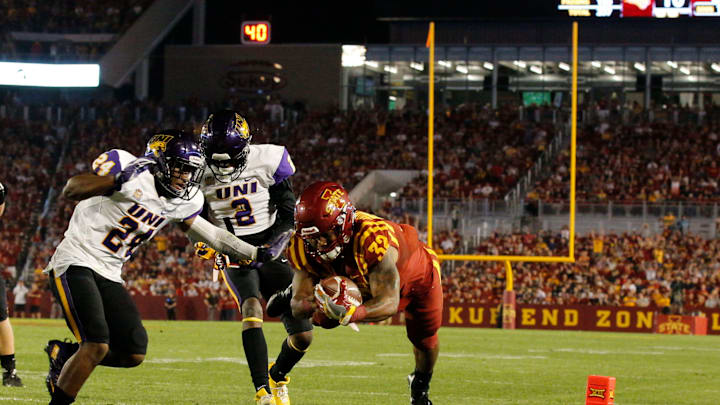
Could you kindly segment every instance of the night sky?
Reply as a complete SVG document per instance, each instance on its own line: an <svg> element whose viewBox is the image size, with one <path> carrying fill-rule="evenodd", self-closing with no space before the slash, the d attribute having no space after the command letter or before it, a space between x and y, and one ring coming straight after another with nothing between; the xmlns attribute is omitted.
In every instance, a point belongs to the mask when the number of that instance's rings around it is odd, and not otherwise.
<svg viewBox="0 0 720 405"><path fill-rule="evenodd" d="M554 0L533 0L529 1L493 0L426 0L412 1L374 0L362 2L331 2L325 0L308 2L284 1L207 1L207 23L206 42L212 44L239 43L240 23L245 20L271 20L273 44L289 43L388 43L387 24L378 20L387 18L444 19L533 19L562 18L563 14L556 10L558 2Z"/></svg>

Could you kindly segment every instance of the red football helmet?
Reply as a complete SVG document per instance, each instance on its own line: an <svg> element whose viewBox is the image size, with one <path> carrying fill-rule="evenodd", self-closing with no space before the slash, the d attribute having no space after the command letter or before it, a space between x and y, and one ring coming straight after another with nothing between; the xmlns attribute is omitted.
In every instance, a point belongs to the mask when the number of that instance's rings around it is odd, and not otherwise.
<svg viewBox="0 0 720 405"><path fill-rule="evenodd" d="M315 182L304 190L296 203L294 215L296 232L304 241L307 252L314 257L319 257L324 260L331 261L336 259L342 250L342 245L350 242L353 228L355 208L352 203L346 190L336 182Z"/></svg>

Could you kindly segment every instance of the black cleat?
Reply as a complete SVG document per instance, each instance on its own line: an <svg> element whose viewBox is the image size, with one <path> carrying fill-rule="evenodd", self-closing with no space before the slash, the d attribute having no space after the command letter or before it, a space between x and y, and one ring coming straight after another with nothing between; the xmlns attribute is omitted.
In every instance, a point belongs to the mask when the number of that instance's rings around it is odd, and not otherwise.
<svg viewBox="0 0 720 405"><path fill-rule="evenodd" d="M17 376L16 371L17 370L13 370L11 371L7 371L3 373L3 386L23 387L24 386L19 376Z"/></svg>
<svg viewBox="0 0 720 405"><path fill-rule="evenodd" d="M282 314L291 310L290 306L290 302L292 297L292 284L284 290L278 292L271 296L267 302L266 308L266 312L268 316L275 318L280 317Z"/></svg>
<svg viewBox="0 0 720 405"><path fill-rule="evenodd" d="M414 373L407 376L407 380L411 390L411 405L432 405L432 403L428 397L428 390L420 391L412 391L412 383L415 377Z"/></svg>
<svg viewBox="0 0 720 405"><path fill-rule="evenodd" d="M60 374L64 365L71 356L79 349L79 343L72 343L68 341L50 340L44 350L48 355L50 367L49 372L46 378L46 385L49 392L52 395L55 389Z"/></svg>

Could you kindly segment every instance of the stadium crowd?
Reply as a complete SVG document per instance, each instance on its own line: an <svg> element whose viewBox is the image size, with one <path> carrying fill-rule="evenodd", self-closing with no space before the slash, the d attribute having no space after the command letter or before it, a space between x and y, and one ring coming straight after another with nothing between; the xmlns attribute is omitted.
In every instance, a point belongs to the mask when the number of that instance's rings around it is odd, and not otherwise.
<svg viewBox="0 0 720 405"><path fill-rule="evenodd" d="M720 172L717 161L720 151L720 127L717 123L701 126L664 123L615 126L603 123L596 126L584 128L578 134L577 165L577 200L593 202L638 202L691 201L698 203L720 201L720 189L718 183ZM557 156L552 166L551 175L535 184L526 197L530 200L540 200L544 202L557 202L567 200L569 179L569 151L565 150Z"/></svg>
<svg viewBox="0 0 720 405"><path fill-rule="evenodd" d="M637 233L580 236L576 238L576 263L514 263L514 282L518 303L547 304L588 304L597 305L655 307L659 309L674 306L673 311L681 313L683 307L720 308L720 264L717 260L720 249L720 241L681 232L677 230L668 230L661 235L647 236ZM454 302L477 303L498 303L505 286L505 269L502 263L486 262L463 262L445 275L444 284L446 298ZM494 235L481 243L476 251L481 254L543 255L567 256L567 234L557 233Z"/></svg>
<svg viewBox="0 0 720 405"><path fill-rule="evenodd" d="M62 143L65 135L65 128L53 128L45 123L35 122L28 125L21 120L4 119L0 121L0 136L3 140L3 153L5 157L0 162L0 173L2 173L2 180L9 192L7 199L10 203L6 204L6 209L0 229L0 264L7 277L13 277L17 275L16 261L26 246L29 240L27 232L43 210L43 203L50 185L49 179L52 174L59 150L58 146Z"/></svg>
<svg viewBox="0 0 720 405"><path fill-rule="evenodd" d="M148 134L157 129L176 126L198 132L204 118L199 102L189 100L185 109L146 102L142 104L94 104L93 116L77 122L68 130L41 122L5 119L1 124L10 158L0 163L9 188L9 212L1 229L0 262L6 273L12 272L25 238L31 238L34 251L30 265L37 283L44 286L41 272L61 237L75 204L57 197L44 217L37 219L49 188L59 191L70 176L89 170L92 160L104 151L119 147L136 154L142 153ZM526 263L516 265L518 302L664 306L681 279L684 305L717 305L718 270L710 259L718 250L717 242L671 231L660 237L635 234L578 237L577 246L578 263L542 265ZM229 101L249 119L256 143L272 142L286 145L300 169L294 179L295 190L301 190L309 183L329 173L350 189L374 168L424 169L426 133L422 114L409 112L341 111L307 112L284 105L284 112L292 120L277 120L276 104ZM436 147L438 196L496 198L502 195L545 147L554 130L546 124L518 119L517 111L509 106L497 111L467 106L441 114L436 127ZM615 172L642 173L637 149L649 142L654 146L644 156L654 162L667 161L718 176L701 150L716 150L717 140L711 127L699 131L687 141L679 136L681 129L640 125L584 134L579 160L583 175L601 175L595 164L610 168ZM172 290L178 296L202 296L217 310L232 308L231 298L210 277L210 263L197 259L184 234L170 225L147 247L139 250L126 267L127 286L133 294L165 295ZM504 287L504 267L490 263L462 263L445 270L446 297L454 301L476 303L497 301ZM546 254L562 255L567 248L567 233L494 235L476 248L478 253L531 255ZM457 252L464 243L457 232L444 231L434 234L435 249L448 253ZM396 221L417 225L418 219L396 206L388 205L376 212ZM422 178L405 187L404 197L424 195ZM638 129L625 146L618 140L620 131ZM66 141L68 149L55 174L54 169L57 155ZM703 143L703 149L689 148L694 141ZM617 154L608 165L601 160ZM28 209L37 217L19 214ZM158 107L164 111L158 125ZM649 181L660 181L660 177L651 175ZM478 193L476 181L483 185Z"/></svg>
<svg viewBox="0 0 720 405"><path fill-rule="evenodd" d="M151 0L110 0L92 1L68 0L36 1L0 0L0 59L17 59L37 61L49 61L96 60L112 45L114 38L109 41L89 36L83 38L82 34L120 34L126 30L150 4ZM37 34L72 34L76 36L59 39L55 36ZM12 33L31 33L35 35L17 37Z"/></svg>

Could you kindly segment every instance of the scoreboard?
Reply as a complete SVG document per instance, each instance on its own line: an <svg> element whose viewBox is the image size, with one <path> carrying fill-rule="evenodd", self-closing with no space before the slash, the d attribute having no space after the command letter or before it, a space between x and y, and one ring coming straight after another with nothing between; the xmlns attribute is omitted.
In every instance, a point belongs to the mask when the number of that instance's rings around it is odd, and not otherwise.
<svg viewBox="0 0 720 405"><path fill-rule="evenodd" d="M270 34L271 28L269 21L244 21L241 25L241 43L245 45L265 45L270 43Z"/></svg>
<svg viewBox="0 0 720 405"><path fill-rule="evenodd" d="M720 17L720 0L559 0L558 10L565 12L570 16L577 17L635 17L658 18L701 17Z"/></svg>

